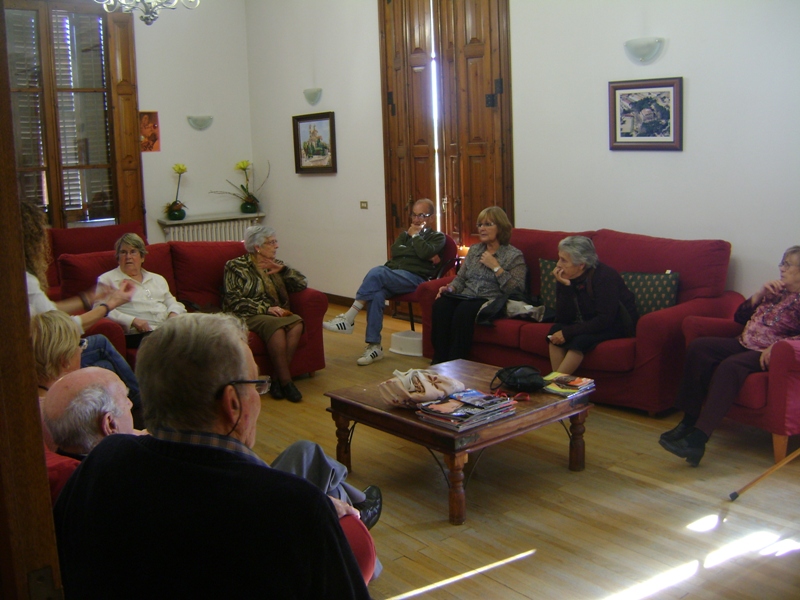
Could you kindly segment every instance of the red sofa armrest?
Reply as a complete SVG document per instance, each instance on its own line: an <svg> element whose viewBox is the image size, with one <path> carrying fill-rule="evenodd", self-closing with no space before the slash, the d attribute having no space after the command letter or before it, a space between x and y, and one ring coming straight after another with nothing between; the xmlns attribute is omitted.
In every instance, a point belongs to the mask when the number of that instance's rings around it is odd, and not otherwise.
<svg viewBox="0 0 800 600"><path fill-rule="evenodd" d="M455 279L455 276L449 276L424 282L418 286L416 292L418 296L422 314L423 338L423 356L430 358L433 356L433 347L431 341L432 307L438 293L439 288L448 284Z"/></svg>
<svg viewBox="0 0 800 600"><path fill-rule="evenodd" d="M104 335L111 343L121 356L126 357L127 355L125 336L122 326L104 317L85 331L85 336L92 335Z"/></svg>
<svg viewBox="0 0 800 600"><path fill-rule="evenodd" d="M353 515L347 515L339 519L339 523L350 545L352 551L358 563L364 581L368 584L371 579L374 572L376 561L376 552L373 539L366 527L359 519Z"/></svg>
<svg viewBox="0 0 800 600"><path fill-rule="evenodd" d="M290 293L289 298L291 310L303 318L307 325L318 322L321 329L321 324L328 307L327 295L315 289L307 288L299 292Z"/></svg>
<svg viewBox="0 0 800 600"><path fill-rule="evenodd" d="M685 339L687 345L697 338L704 337L734 337L740 334L744 326L730 319L699 316L693 315L683 320L682 329Z"/></svg>
<svg viewBox="0 0 800 600"><path fill-rule="evenodd" d="M770 357L768 395L767 404L773 413L778 413L774 418L780 423L780 434L794 435L800 432L800 340L784 340L774 344Z"/></svg>

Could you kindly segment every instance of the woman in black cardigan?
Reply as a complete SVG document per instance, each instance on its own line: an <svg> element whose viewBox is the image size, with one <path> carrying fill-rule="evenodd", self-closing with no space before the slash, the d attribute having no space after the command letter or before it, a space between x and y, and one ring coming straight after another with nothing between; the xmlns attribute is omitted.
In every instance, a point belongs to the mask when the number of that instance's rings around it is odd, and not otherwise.
<svg viewBox="0 0 800 600"><path fill-rule="evenodd" d="M620 275L612 268L599 262L593 242L585 236L570 236L560 242L558 248L558 261L553 273L556 279L556 312L555 323L548 334L551 366L552 370L567 374L573 373L580 365L585 354L603 341L615 338L628 337L638 318L634 295L626 286Z"/></svg>

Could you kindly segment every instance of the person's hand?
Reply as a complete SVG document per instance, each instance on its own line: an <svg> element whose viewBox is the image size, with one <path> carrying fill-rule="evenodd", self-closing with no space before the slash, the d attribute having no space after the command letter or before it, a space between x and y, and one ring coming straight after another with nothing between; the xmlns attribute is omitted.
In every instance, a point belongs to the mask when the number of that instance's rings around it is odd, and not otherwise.
<svg viewBox="0 0 800 600"><path fill-rule="evenodd" d="M553 269L552 273L558 282L562 284L567 286L571 285L571 280L565 277L564 274L563 268L557 266Z"/></svg>
<svg viewBox="0 0 800 600"><path fill-rule="evenodd" d="M555 345L559 346L564 344L566 341L564 337L563 332L560 330L548 336L549 341Z"/></svg>
<svg viewBox="0 0 800 600"><path fill-rule="evenodd" d="M267 313L274 316L279 317L286 316L290 312L284 309L279 306L272 306L267 309Z"/></svg>
<svg viewBox="0 0 800 600"><path fill-rule="evenodd" d="M412 224L407 231L407 232L409 236L413 236L419 233L423 230L425 226L424 222L420 223L422 224Z"/></svg>
<svg viewBox="0 0 800 600"><path fill-rule="evenodd" d="M771 351L774 344L772 344L764 350L762 352L759 359L760 366L763 371L768 371L771 355Z"/></svg>
<svg viewBox="0 0 800 600"><path fill-rule="evenodd" d="M446 286L441 286L438 291L437 295L435 299L439 299L443 293L448 292L452 293L453 292L453 288L448 285L444 285Z"/></svg>
<svg viewBox="0 0 800 600"><path fill-rule="evenodd" d="M140 332L147 332L152 330L152 329L148 321L138 318L134 318L131 326Z"/></svg>
<svg viewBox="0 0 800 600"><path fill-rule="evenodd" d="M765 283L751 298L751 305L755 306L759 304L765 295L769 293L780 293L785 287L782 281L778 280L773 280Z"/></svg>
<svg viewBox="0 0 800 600"><path fill-rule="evenodd" d="M258 267L263 270L266 274L271 275L280 272L284 267L283 265L276 262L272 259L266 258L259 256L258 263Z"/></svg>
<svg viewBox="0 0 800 600"><path fill-rule="evenodd" d="M487 250L480 256L479 262L488 268L493 270L496 267L500 266L499 262L493 254Z"/></svg>
<svg viewBox="0 0 800 600"><path fill-rule="evenodd" d="M146 428L141 430L135 429L133 429L132 434L138 436L145 435L149 435L149 433Z"/></svg>
<svg viewBox="0 0 800 600"><path fill-rule="evenodd" d="M102 286L102 290L104 293L100 296L101 286L97 286L96 293L95 302L101 301L108 305L109 309L112 310L128 302L130 302L136 290L136 286L131 280L127 279L122 281L119 288L112 288L108 286Z"/></svg>
<svg viewBox="0 0 800 600"><path fill-rule="evenodd" d="M360 516L360 511L352 506L343 501L333 497L332 496L328 496L332 502L336 510L337 515L340 519L345 516L350 515L356 516L358 519Z"/></svg>

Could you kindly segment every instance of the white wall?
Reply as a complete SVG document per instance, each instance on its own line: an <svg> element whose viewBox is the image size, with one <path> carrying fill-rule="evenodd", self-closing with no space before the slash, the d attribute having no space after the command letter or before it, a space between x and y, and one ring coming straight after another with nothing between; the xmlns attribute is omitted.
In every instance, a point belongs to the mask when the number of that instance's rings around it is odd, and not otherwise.
<svg viewBox="0 0 800 600"><path fill-rule="evenodd" d="M311 286L329 293L353 297L367 269L386 260L386 238L378 17L377 0L246 0L253 153L257 164L269 161L272 168L265 189L267 223L276 228L281 248L278 255L307 275ZM334 111L338 172L334 174L296 175L293 153L292 116ZM323 88L321 100L314 106L308 105L302 90L314 87ZM369 201L369 210L358 208L361 200Z"/></svg>
<svg viewBox="0 0 800 600"><path fill-rule="evenodd" d="M242 173L233 169L238 161L252 158L250 107L244 0L203 0L199 8L191 12L179 4L175 11L163 10L154 25L148 26L135 18L135 34L140 110L159 112L162 151L142 153L144 188L146 202L148 242L154 243L164 241L163 231L155 220L163 217L162 207L175 198L177 178L171 167L176 163L184 163L188 170L181 180L180 199L188 205L187 213L194 216L238 211L240 202L229 196L212 195L209 191L230 189L226 179L243 184ZM200 132L191 128L185 118L190 115L212 115L214 120L210 128Z"/></svg>
<svg viewBox="0 0 800 600"><path fill-rule="evenodd" d="M734 244L729 287L748 294L765 280L776 276L781 251L800 240L794 228L800 177L800 110L796 57L800 55L800 1L783 0L510 0L516 224L523 227L575 230L603 227L675 238L723 238ZM313 288L352 297L366 270L384 260L386 247L377 0L205 0L197 10L165 13L152 28L136 27L141 109L160 110L164 142L161 155L144 154L145 179L151 240L155 214L174 192L173 162L185 162L190 170L181 186L192 215L235 207L206 192L223 188L225 178L236 177L231 165L247 156L252 138L252 159L259 169L269 160L273 169L261 197L281 243L280 256L307 274ZM684 80L684 152L612 152L608 150L608 81L682 76ZM293 162L291 116L335 110L339 172L335 175L296 175ZM647 35L665 36L668 48L657 61L644 67L630 62L623 50L624 40ZM215 124L203 134L192 131L185 122L186 114L215 114ZM314 108L305 103L303 88L323 87L322 100ZM369 200L369 210L359 210L359 200Z"/></svg>
<svg viewBox="0 0 800 600"><path fill-rule="evenodd" d="M733 243L733 255L729 287L748 294L767 279L777 278L777 264L784 249L800 242L796 216L800 183L800 113L797 100L800 94L797 59L800 54L800 4L794 0L510 0L511 27L516 218L517 226L571 230L607 228L675 238L722 238ZM677 77L684 80L684 152L613 152L608 149L608 81ZM667 37L667 49L654 63L644 66L631 62L623 51L624 40L653 35Z"/></svg>

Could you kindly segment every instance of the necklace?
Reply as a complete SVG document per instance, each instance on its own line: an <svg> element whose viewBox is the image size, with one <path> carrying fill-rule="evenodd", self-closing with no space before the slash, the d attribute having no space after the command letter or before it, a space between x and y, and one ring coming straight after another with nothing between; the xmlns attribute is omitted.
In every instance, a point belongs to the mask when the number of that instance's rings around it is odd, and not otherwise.
<svg viewBox="0 0 800 600"><path fill-rule="evenodd" d="M762 317L762 323L772 328L780 319L783 313L790 308L800 300L800 292L794 294L794 298L787 304L785 304L781 307L770 321L768 320L770 316L783 301L783 296L780 301L774 304L767 310L765 312Z"/></svg>

